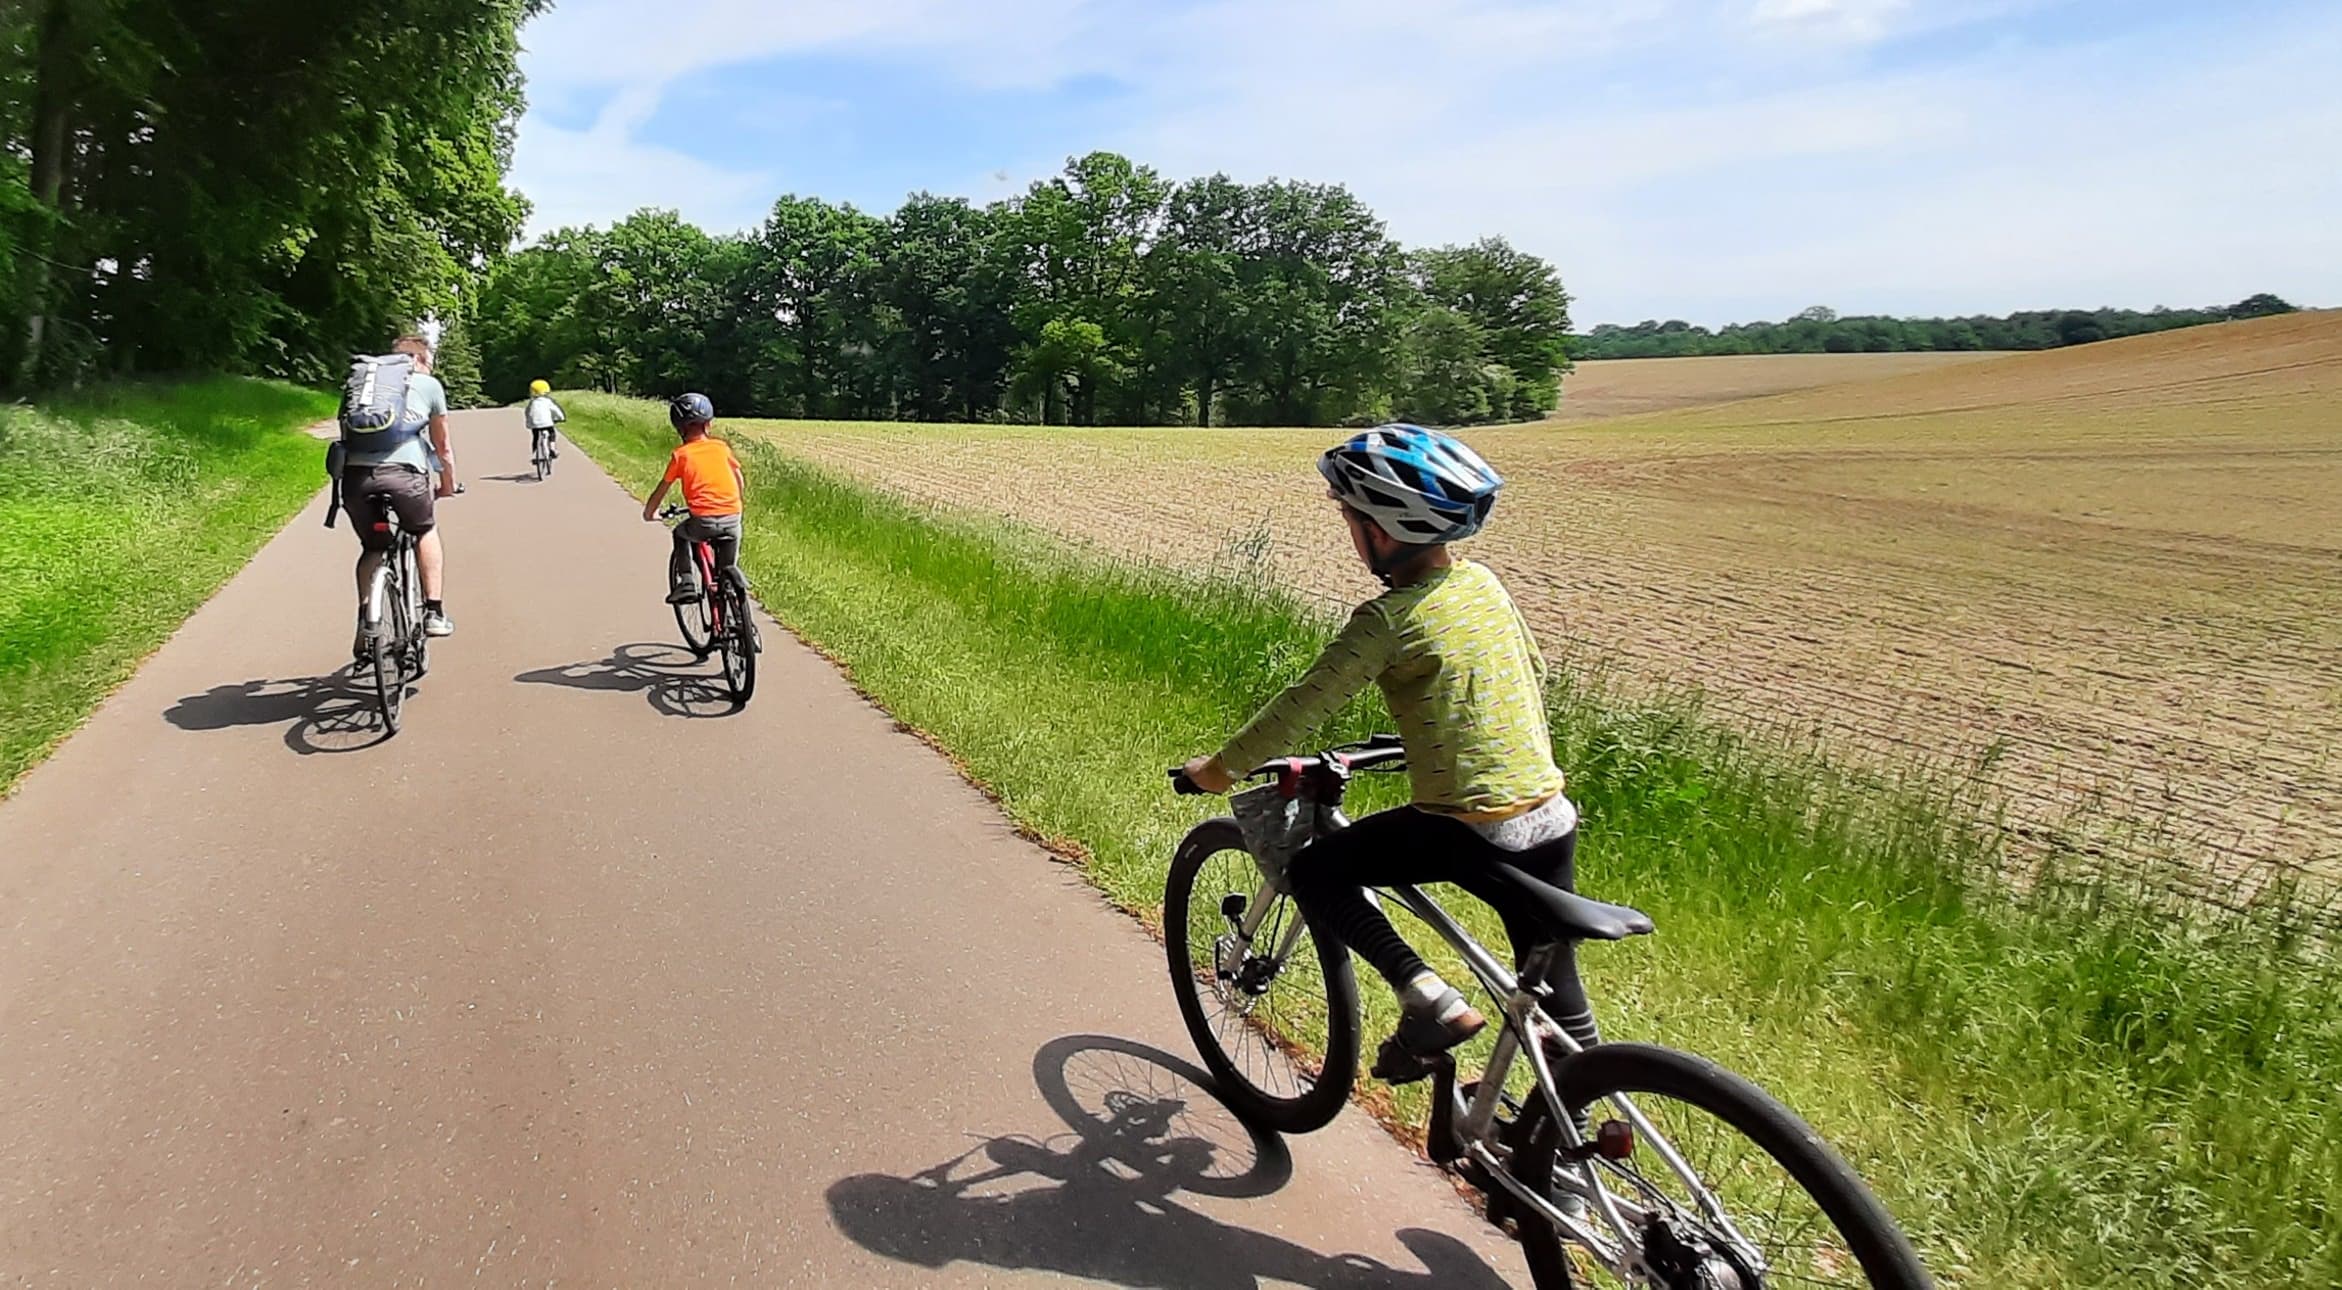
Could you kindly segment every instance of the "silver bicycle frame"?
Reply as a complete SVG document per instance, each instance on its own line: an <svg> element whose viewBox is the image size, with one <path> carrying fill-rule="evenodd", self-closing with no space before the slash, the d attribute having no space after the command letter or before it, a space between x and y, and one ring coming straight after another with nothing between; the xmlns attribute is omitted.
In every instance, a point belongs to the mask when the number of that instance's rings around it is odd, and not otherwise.
<svg viewBox="0 0 2342 1290"><path fill-rule="evenodd" d="M1537 1088L1569 1151L1585 1144L1560 1098L1545 1051L1546 1043L1572 1056L1584 1047L1542 1012L1545 986L1527 987L1433 899L1416 886L1394 886L1380 892L1429 927L1459 955L1490 996L1502 1003L1505 1019L1472 1102L1454 1125L1463 1152L1520 1203L1531 1207L1623 1281L1657 1282L1641 1251L1639 1221L1651 1213L1641 1198L1613 1194L1591 1157L1576 1159L1573 1167L1556 1169L1556 1177L1592 1207L1606 1231L1595 1228L1514 1179L1497 1143L1496 1118L1513 1061L1526 1057ZM1734 1224L1720 1203L1671 1144L1626 1096L1609 1097L1633 1127L1638 1145L1650 1147L1684 1187L1705 1219L1735 1244L1743 1258L1762 1271L1762 1253ZM1241 961L1279 897L1288 894L1281 875L1266 875L1240 920L1232 949ZM1306 923L1295 916L1271 956L1281 966L1297 945ZM1319 836L1348 827L1349 821L1338 808L1320 807ZM1542 968L1553 947L1532 950L1532 965ZM1232 967L1223 963L1214 966L1224 973ZM1541 1042L1523 1044L1524 1034Z"/></svg>

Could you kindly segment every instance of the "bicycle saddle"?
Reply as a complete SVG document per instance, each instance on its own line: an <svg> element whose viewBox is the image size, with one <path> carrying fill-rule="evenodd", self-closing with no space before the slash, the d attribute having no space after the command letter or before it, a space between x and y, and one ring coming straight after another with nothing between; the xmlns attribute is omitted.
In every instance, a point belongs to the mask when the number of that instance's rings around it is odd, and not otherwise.
<svg viewBox="0 0 2342 1290"><path fill-rule="evenodd" d="M1525 899L1526 905L1535 912L1542 927L1557 940L1619 940L1656 931L1651 917L1633 908L1589 899L1541 881L1509 865L1492 863L1486 867L1493 878Z"/></svg>

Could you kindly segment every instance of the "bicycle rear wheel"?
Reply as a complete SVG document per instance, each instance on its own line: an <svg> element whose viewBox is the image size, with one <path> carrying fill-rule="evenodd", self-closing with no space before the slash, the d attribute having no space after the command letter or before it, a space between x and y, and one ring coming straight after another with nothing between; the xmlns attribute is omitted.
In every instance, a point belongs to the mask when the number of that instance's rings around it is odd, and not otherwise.
<svg viewBox="0 0 2342 1290"><path fill-rule="evenodd" d="M1296 1134L1321 1128L1339 1113L1355 1082L1360 1046L1359 1004L1348 951L1338 943L1318 941L1289 895L1279 891L1259 921L1253 944L1237 952L1237 924L1267 884L1232 818L1219 818L1199 824L1182 840L1169 871L1165 895L1165 938L1172 981L1183 1019L1224 1100L1240 1117L1260 1127ZM1323 1062L1303 1056L1296 1043L1323 1043Z"/></svg>
<svg viewBox="0 0 2342 1290"><path fill-rule="evenodd" d="M1756 1290L1759 1286L1876 1287L1891 1290L1926 1290L1932 1283L1906 1237L1848 1164L1796 1115L1756 1086L1706 1059L1648 1044L1599 1044L1562 1061L1554 1073L1563 1105L1593 1124L1619 1119L1635 1126L1635 1146L1628 1158L1596 1165L1606 1191L1639 1213L1639 1245L1659 1284L1673 1290ZM1559 1159L1560 1134L1541 1098L1532 1098L1513 1127L1511 1173L1554 1200L1572 1193L1555 1175L1557 1160L1572 1178L1583 1177L1578 1165ZM1537 1287L1573 1286L1562 1234L1539 1215L1509 1205ZM1680 1173L1662 1156L1662 1143L1673 1150L1686 1168Z"/></svg>
<svg viewBox="0 0 2342 1290"><path fill-rule="evenodd" d="M722 664L728 689L735 705L744 706L753 695L756 682L756 654L753 625L745 597L735 588L726 590L722 629Z"/></svg>

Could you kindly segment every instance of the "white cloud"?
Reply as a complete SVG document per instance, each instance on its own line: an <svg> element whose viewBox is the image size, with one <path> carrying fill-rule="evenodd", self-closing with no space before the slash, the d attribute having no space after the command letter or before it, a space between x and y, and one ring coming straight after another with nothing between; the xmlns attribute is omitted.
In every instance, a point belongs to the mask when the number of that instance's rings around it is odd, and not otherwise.
<svg viewBox="0 0 2342 1290"><path fill-rule="evenodd" d="M570 111L616 92L589 127L568 132L533 116L522 126L517 177L540 206L537 228L667 204L715 228L750 223L783 188L820 191L819 180L724 168L635 141L638 126L679 78L785 54L898 61L968 89L1047 87L1077 77L1108 77L1128 91L1112 110L1078 114L1033 134L1021 155L975 157L926 185L985 199L1005 195L1089 147L1115 147L1176 177L1211 172L1345 181L1413 244L1502 233L1559 264L1585 323L1673 315L1714 323L1826 301L1847 309L1994 309L2072 303L2202 303L2265 288L2342 301L2342 193L2328 164L2342 100L2328 69L2342 60L2342 20L2330 10L2257 5L2184 47L2150 33L2029 47L2012 19L2048 0L1295 0L1206 0L1173 8L1131 0L797 0L668 0L652 24L627 0L569 0L528 30L532 98ZM1964 22L1983 32L1880 74L1865 51L1888 41L1905 50Z"/></svg>
<svg viewBox="0 0 2342 1290"><path fill-rule="evenodd" d="M656 91L632 87L615 94L589 127L579 130L563 129L535 116L523 119L516 140L513 183L532 200L531 230L540 231L588 223L605 223L644 207L670 208L711 230L730 230L756 223L777 193L772 175L759 171L726 169L675 151L639 143L633 136L657 105Z"/></svg>
<svg viewBox="0 0 2342 1290"><path fill-rule="evenodd" d="M1796 28L1840 38L1872 41L1886 34L1909 9L1908 0L1757 0L1751 16L1758 25Z"/></svg>

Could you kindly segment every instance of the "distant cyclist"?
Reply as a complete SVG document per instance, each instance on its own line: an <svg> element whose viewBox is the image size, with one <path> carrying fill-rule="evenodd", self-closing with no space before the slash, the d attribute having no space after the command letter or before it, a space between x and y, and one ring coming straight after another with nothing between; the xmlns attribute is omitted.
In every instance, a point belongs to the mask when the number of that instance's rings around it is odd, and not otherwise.
<svg viewBox="0 0 2342 1290"><path fill-rule="evenodd" d="M544 453L549 458L557 458L558 454L553 435L554 427L566 420L565 413L558 403L550 397L550 384L542 378L531 382L530 397L524 407L524 421L531 434L533 453L538 446L537 438L542 435Z"/></svg>
<svg viewBox="0 0 2342 1290"><path fill-rule="evenodd" d="M374 436L383 442L360 447L348 440L343 469L343 504L362 543L356 574L360 624L352 653L361 659L370 655L364 629L365 603L373 572L390 544L390 534L375 529L384 516L373 495L386 495L402 529L417 536L416 557L424 605L422 628L431 637L446 637L454 630L443 604L443 546L435 524L435 500L456 494L455 459L448 435L448 400L442 383L430 374L431 343L420 335L406 335L394 342L394 351L411 356L415 368L405 391L405 419L396 427Z"/></svg>
<svg viewBox="0 0 2342 1290"><path fill-rule="evenodd" d="M654 522L670 488L680 483L691 516L675 527L668 603L688 604L700 597L691 547L696 540L710 543L718 577L736 576L745 486L744 472L728 444L709 435L715 411L705 395L686 392L670 404L670 420L683 442L672 452L665 474L644 507L644 520Z"/></svg>
<svg viewBox="0 0 2342 1290"><path fill-rule="evenodd" d="M1320 936L1330 933L1370 962L1400 996L1402 1019L1376 1070L1421 1071L1421 1061L1471 1038L1486 1019L1423 961L1364 893L1367 887L1452 880L1499 909L1518 949L1536 939L1515 929L1508 890L1480 879L1461 857L1509 864L1551 885L1572 889L1576 814L1553 759L1542 693L1544 662L1526 624L1497 576L1483 566L1453 556L1446 545L1477 533L1492 510L1502 479L1481 457L1449 435L1409 425L1388 425L1364 432L1324 453L1318 463L1359 557L1389 590L1361 606L1299 680L1273 699L1216 754L1189 760L1183 773L1201 789L1224 793L1240 773L1290 748L1371 682L1380 686L1405 744L1414 804L1372 815L1301 850L1288 871L1296 896ZM1571 973L1548 1009L1574 1032L1592 1018Z"/></svg>

